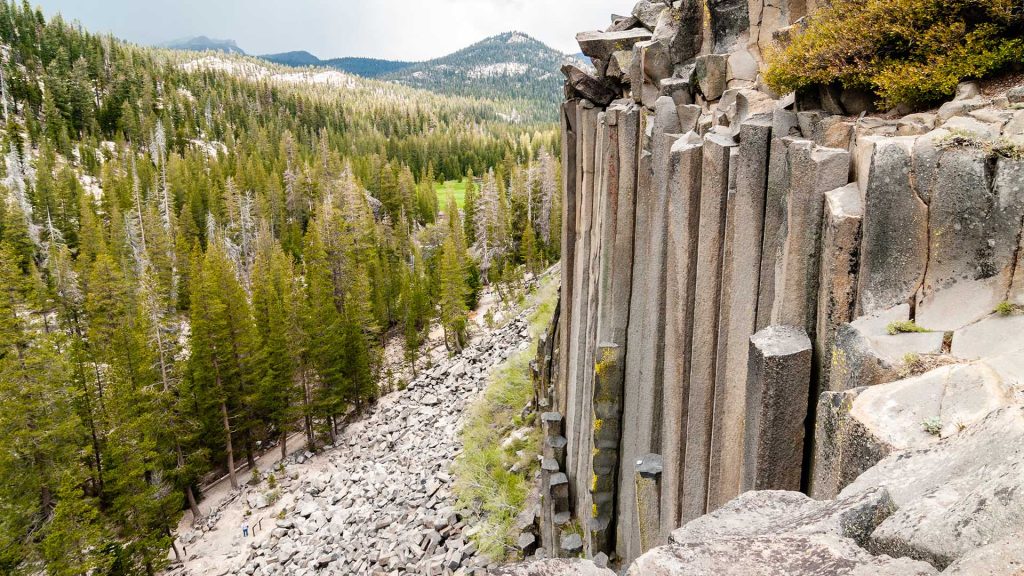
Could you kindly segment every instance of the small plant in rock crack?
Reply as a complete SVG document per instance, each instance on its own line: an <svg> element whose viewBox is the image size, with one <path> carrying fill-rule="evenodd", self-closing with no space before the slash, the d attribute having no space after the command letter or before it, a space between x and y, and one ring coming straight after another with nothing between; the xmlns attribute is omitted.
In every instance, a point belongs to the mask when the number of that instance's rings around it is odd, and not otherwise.
<svg viewBox="0 0 1024 576"><path fill-rule="evenodd" d="M888 323L886 330L889 335L896 335L906 333L926 333L932 331L916 324L917 323L912 320L907 321L899 321Z"/></svg>
<svg viewBox="0 0 1024 576"><path fill-rule="evenodd" d="M997 314L1004 317L1013 315L1017 313L1021 312L1021 307L1008 301L1003 301L996 305L993 311Z"/></svg>
<svg viewBox="0 0 1024 576"><path fill-rule="evenodd" d="M942 429L942 425L941 420L937 417L932 417L925 420L921 423L923 430L929 434L936 436L940 435Z"/></svg>

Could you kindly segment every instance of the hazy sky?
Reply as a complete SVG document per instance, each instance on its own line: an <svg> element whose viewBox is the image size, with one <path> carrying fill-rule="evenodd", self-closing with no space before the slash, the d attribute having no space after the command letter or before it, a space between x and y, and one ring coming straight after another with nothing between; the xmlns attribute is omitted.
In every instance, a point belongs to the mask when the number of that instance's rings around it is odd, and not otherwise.
<svg viewBox="0 0 1024 576"><path fill-rule="evenodd" d="M144 44L154 44L183 37L199 35L233 39L251 55L306 49L319 57L362 56L396 59L421 60L444 55L491 35L512 30L523 31L566 53L578 52L573 36L577 31L607 27L610 12L629 12L633 0L415 0L408 2L368 0L33 0L48 16L60 12L68 20L79 20L89 31L110 33L127 40Z"/></svg>

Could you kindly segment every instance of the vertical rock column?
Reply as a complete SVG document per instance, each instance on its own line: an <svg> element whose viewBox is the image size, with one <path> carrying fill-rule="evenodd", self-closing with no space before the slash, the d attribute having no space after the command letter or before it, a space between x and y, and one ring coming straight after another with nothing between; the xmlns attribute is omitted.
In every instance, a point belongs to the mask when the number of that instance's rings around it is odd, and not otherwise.
<svg viewBox="0 0 1024 576"><path fill-rule="evenodd" d="M722 273L715 375L714 424L718 434L712 450L723 450L722 456L740 462L739 447L742 437L746 391L749 339L755 332L760 275L771 124L768 118L756 118L741 124L739 132L740 142L730 168L735 171L735 191L731 190L727 200L723 239ZM727 474L718 476L723 480L735 477Z"/></svg>
<svg viewBox="0 0 1024 576"><path fill-rule="evenodd" d="M812 361L812 349L810 340L802 327L786 326L771 326L755 334L750 340L750 349L747 385L747 417L742 490L800 490L804 449L804 434Z"/></svg>
<svg viewBox="0 0 1024 576"><path fill-rule="evenodd" d="M671 159L668 202L668 231L667 250L665 355L663 385L662 441L663 464L661 507L661 533L663 538L679 526L688 403L691 353L699 230L703 141L695 132L689 132L674 143L671 152Z"/></svg>
<svg viewBox="0 0 1024 576"><path fill-rule="evenodd" d="M839 326L852 321L856 298L857 276L861 238L861 225L863 214L863 206L857 184L854 183L826 193L826 200L822 236L821 264L815 344L818 351L817 368L819 390L829 389L832 349Z"/></svg>
<svg viewBox="0 0 1024 576"><path fill-rule="evenodd" d="M636 169L640 114L637 106L630 104L615 104L606 113L606 123L615 128L616 164L611 163L612 153L608 152L609 161L606 184L605 234L602 240L601 282L599 292L599 310L592 408L593 417L589 458L589 470L581 471L577 484L582 481L588 484L578 489L589 493L590 498L578 509L590 520L585 524L589 529L587 548L591 555L601 552L611 553L613 544L610 538L615 512L615 502L622 410L624 366L632 275L636 189Z"/></svg>
<svg viewBox="0 0 1024 576"><path fill-rule="evenodd" d="M576 248L574 256L572 319L569 334L569 352L566 357L568 363L565 406L566 438L573 441L578 433L577 416L583 405L589 406L589 402L584 402L580 396L584 374L587 369L585 364L586 342L590 318L588 314L589 307L591 233L594 214L594 174L596 130L599 110L584 100L579 107L579 137L578 159L581 163L578 208L579 215L576 230ZM572 470L576 463L575 449L569 451L565 469Z"/></svg>
<svg viewBox="0 0 1024 576"><path fill-rule="evenodd" d="M582 341L582 358L576 383L576 402L570 408L571 418L568 418L570 451L571 456L566 471L570 478L574 512L585 526L592 505L589 488L592 465L593 402L595 378L593 367L595 363L598 325L602 312L611 304L606 300L601 302L602 290L611 283L606 266L612 254L609 244L613 241L616 219L618 155L617 136L614 112L600 112L595 141L595 171L592 224L591 228L588 285L587 329ZM584 533L582 540L586 543L590 538Z"/></svg>
<svg viewBox="0 0 1024 576"><path fill-rule="evenodd" d="M660 533L660 518L662 511L660 499L662 491L661 483L663 471L663 464L661 456L654 454L648 454L636 461L635 472L636 512L637 516L636 520L641 554L664 542Z"/></svg>
<svg viewBox="0 0 1024 576"><path fill-rule="evenodd" d="M570 100L563 103L561 109L563 194L562 201L561 258L560 314L559 318L558 339L559 362L553 407L564 414L567 394L569 345L574 283L574 257L576 242L577 202L576 174L579 169L577 161L577 128L578 100Z"/></svg>
<svg viewBox="0 0 1024 576"><path fill-rule="evenodd" d="M776 263L775 298L772 313L772 324L799 326L811 334L816 327L817 301L819 284L821 235L825 193L845 185L849 178L850 155L847 151L816 146L810 141L801 140L792 142L789 150L790 182L780 247L780 260Z"/></svg>
<svg viewBox="0 0 1024 576"><path fill-rule="evenodd" d="M620 478L630 478L633 472L632 465L637 456L651 452L659 444L661 417L665 279L665 241L668 169L671 147L678 138L679 124L675 105L671 97L660 97L657 102L651 134L651 151L649 169L641 152L637 189L635 254L630 307L633 312L630 317L627 338L634 345L627 347L623 420L631 424L623 427L620 461ZM639 555L639 536L633 523L635 502L634 488L632 482L622 482L619 499L616 548L623 560L629 563ZM648 169L651 175L649 181L645 173Z"/></svg>
<svg viewBox="0 0 1024 576"><path fill-rule="evenodd" d="M736 424L726 420L724 397L720 400L716 397L715 378L724 230L728 200L731 151L737 144L730 134L712 131L704 137L698 249L694 309L694 318L682 503L682 521L688 521L705 513L710 501L717 501L719 493L732 493L730 476L735 476L738 489L738 470L732 471L734 465L737 469L741 456L729 443L735 441Z"/></svg>
<svg viewBox="0 0 1024 576"><path fill-rule="evenodd" d="M760 330L770 325L772 307L775 297L774 278L779 246L779 236L785 211L785 197L789 187L789 164L788 153L791 140L788 136L799 132L797 115L791 111L783 109L776 109L773 114L764 220L757 313L756 329Z"/></svg>
<svg viewBox="0 0 1024 576"><path fill-rule="evenodd" d="M928 260L928 206L915 190L911 152L915 139L911 137L890 138L865 137L857 140L857 180L864 203L863 232L855 316L870 314L912 301L923 280Z"/></svg>

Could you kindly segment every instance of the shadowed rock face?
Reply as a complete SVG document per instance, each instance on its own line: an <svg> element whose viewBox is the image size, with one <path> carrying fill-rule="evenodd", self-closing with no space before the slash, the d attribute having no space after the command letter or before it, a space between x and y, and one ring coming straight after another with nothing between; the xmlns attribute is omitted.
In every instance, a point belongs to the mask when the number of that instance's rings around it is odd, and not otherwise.
<svg viewBox="0 0 1024 576"><path fill-rule="evenodd" d="M713 53L727 53L734 48L741 35L747 32L750 24L748 10L748 0L708 0L707 5L710 16L710 24L713 41Z"/></svg>

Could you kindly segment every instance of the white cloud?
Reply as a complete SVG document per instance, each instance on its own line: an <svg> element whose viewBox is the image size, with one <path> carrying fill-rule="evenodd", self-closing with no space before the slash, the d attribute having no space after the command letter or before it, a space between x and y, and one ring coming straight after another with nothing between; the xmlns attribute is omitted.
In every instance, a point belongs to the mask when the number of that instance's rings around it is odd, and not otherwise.
<svg viewBox="0 0 1024 576"><path fill-rule="evenodd" d="M431 58L449 53L491 35L512 30L523 31L564 52L577 52L574 36L577 31L607 27L610 12L629 13L633 0L418 0L411 2L391 2L380 0L180 0L173 2L150 0L40 0L47 14L62 12L67 19L79 19L88 30L111 33L139 43L155 43L179 37L203 34L211 37L232 38L249 53L265 53L307 49L320 57L359 56L414 60Z"/></svg>

